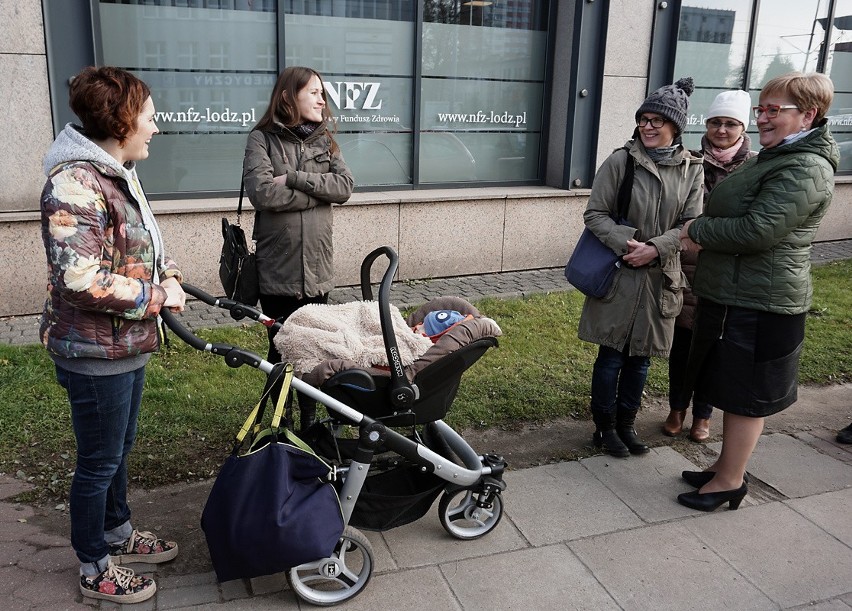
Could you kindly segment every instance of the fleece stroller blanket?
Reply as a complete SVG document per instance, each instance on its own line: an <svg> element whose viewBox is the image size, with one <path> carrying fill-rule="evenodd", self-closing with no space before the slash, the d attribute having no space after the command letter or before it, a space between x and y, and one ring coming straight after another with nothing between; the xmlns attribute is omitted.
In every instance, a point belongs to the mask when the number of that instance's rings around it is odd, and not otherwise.
<svg viewBox="0 0 852 611"><path fill-rule="evenodd" d="M285 322L273 341L284 361L292 363L296 373L302 375L313 370L319 364L330 359L345 359L360 368L387 367L388 363L381 327L378 301L354 301L342 304L309 304L297 310ZM432 341L427 337L413 333L397 307L390 305L391 319L403 367L410 365L432 347Z"/></svg>

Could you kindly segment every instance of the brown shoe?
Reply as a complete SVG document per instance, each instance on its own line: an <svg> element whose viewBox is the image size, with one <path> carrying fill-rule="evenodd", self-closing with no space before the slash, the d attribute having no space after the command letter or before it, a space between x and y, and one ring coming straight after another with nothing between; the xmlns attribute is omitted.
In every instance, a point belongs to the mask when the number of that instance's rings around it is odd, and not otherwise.
<svg viewBox="0 0 852 611"><path fill-rule="evenodd" d="M673 437L677 436L681 434L685 415L685 410L671 410L662 428L663 433L668 436Z"/></svg>
<svg viewBox="0 0 852 611"><path fill-rule="evenodd" d="M701 443L705 442L710 436L710 419L694 418L690 431L689 436L690 439L696 442Z"/></svg>

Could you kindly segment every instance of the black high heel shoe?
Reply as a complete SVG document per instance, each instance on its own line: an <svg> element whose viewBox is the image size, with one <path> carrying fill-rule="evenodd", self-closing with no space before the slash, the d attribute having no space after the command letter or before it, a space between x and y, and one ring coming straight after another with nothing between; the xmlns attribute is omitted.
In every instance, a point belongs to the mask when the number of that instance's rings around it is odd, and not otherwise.
<svg viewBox="0 0 852 611"><path fill-rule="evenodd" d="M696 488L701 488L715 477L716 472L712 471L682 471L682 478L689 484ZM749 481L748 475L744 473L743 482L747 484Z"/></svg>
<svg viewBox="0 0 852 611"><path fill-rule="evenodd" d="M701 493L698 490L681 494L676 498L680 504L690 508L706 512L710 512L715 510L722 505L727 502L730 510L737 510L748 491L747 484L743 483L741 487L737 489L717 492Z"/></svg>

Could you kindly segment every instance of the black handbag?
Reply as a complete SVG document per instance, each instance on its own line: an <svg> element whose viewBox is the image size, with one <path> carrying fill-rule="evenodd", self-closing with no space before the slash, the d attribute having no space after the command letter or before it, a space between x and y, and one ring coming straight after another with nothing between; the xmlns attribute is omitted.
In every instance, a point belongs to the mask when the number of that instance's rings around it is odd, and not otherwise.
<svg viewBox="0 0 852 611"><path fill-rule="evenodd" d="M585 295L598 298L606 296L609 291L615 276L622 263L619 255L602 243L594 233L585 227L565 267L566 280ZM622 224L626 218L630 203L634 174L634 162L628 150L625 173L617 195L617 213L611 216L616 223Z"/></svg>
<svg viewBox="0 0 852 611"><path fill-rule="evenodd" d="M274 574L304 563L327 557L333 552L344 530L343 516L337 492L328 478L331 470L305 443L280 424L293 373L292 365L279 363L269 376L264 398L283 371L284 378L270 428L260 430L265 398L256 405L236 437L235 447L218 474L203 511L201 521L213 566L219 581Z"/></svg>
<svg viewBox="0 0 852 611"><path fill-rule="evenodd" d="M220 257L219 268L219 276L226 296L239 302L252 306L256 305L259 297L259 284L257 270L256 254L249 251L245 234L240 224L245 183L241 183L236 225L230 224L226 218L222 217L222 224L223 244Z"/></svg>

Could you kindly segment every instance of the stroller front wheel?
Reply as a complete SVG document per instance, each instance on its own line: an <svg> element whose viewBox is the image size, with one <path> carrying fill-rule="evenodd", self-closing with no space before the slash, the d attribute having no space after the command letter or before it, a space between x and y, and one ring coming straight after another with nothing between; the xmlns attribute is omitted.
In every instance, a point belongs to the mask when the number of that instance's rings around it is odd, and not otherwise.
<svg viewBox="0 0 852 611"><path fill-rule="evenodd" d="M289 570L287 577L291 587L296 595L307 602L319 606L332 606L355 597L365 588L371 577L374 564L374 558L371 544L364 534L348 525L344 531L334 551L329 557L300 565Z"/></svg>
<svg viewBox="0 0 852 611"><path fill-rule="evenodd" d="M451 492L445 492L439 503L439 516L442 526L454 537L464 540L478 539L493 530L501 520L503 511L501 494L494 494L491 500L490 507L480 506L486 495L469 490L462 489Z"/></svg>

